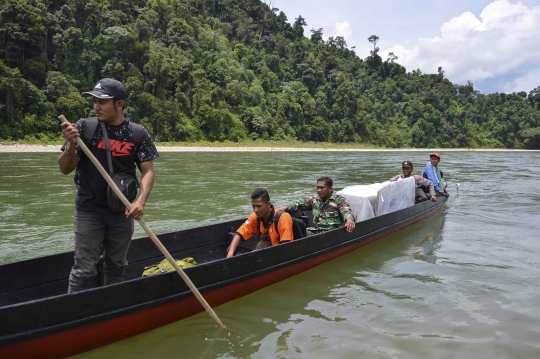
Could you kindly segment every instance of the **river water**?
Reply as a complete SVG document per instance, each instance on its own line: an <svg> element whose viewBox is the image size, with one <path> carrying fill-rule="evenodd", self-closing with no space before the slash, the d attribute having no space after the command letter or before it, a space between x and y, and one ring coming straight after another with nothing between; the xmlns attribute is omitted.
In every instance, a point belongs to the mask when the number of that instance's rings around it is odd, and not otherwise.
<svg viewBox="0 0 540 359"><path fill-rule="evenodd" d="M76 358L337 358L540 358L540 194L536 187L540 173L540 152L475 152L443 151L441 165L452 196L442 210L424 221L351 253L247 296L214 309L226 326L250 335L248 339L240 339L218 329L205 312L201 314L81 355ZM410 159L415 165L415 173L420 173L429 156L428 152L239 152L163 153L155 163L157 179L146 210L145 221L156 234L247 216L251 211L249 195L255 187L265 186L276 204L313 194L316 179L324 174L334 178L334 190L353 184L367 184L384 180L400 172L401 161ZM72 220L75 191L71 175L61 175L56 166L56 154L0 153L0 264L72 250ZM137 227L135 237L144 236L143 231Z"/></svg>

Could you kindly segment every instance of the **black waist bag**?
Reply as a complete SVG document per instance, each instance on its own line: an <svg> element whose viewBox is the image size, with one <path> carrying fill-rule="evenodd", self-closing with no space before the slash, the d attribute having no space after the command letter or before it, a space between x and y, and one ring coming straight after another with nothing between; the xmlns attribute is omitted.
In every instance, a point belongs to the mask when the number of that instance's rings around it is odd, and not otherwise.
<svg viewBox="0 0 540 359"><path fill-rule="evenodd" d="M124 172L122 173L115 174L111 176L113 181L122 193L127 199L130 203L134 201L137 195L138 185L139 187L138 181L136 177L133 173L129 172ZM109 208L114 212L122 212L125 210L125 206L121 200L116 194L110 186L108 186L107 191L107 203Z"/></svg>
<svg viewBox="0 0 540 359"><path fill-rule="evenodd" d="M100 123L107 153L107 157L109 170L109 173L113 181L130 203L135 199L137 195L138 182L134 171L127 171L114 174L113 169L112 158L106 126L102 121ZM110 186L107 186L107 203L110 210L114 212L122 212L125 210L125 206Z"/></svg>

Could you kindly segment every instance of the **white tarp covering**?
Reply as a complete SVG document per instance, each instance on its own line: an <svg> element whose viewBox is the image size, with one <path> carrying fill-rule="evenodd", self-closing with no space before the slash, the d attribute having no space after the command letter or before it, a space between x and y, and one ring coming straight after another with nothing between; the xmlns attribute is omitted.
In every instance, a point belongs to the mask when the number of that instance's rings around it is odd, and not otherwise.
<svg viewBox="0 0 540 359"><path fill-rule="evenodd" d="M343 196L348 200L348 202L357 222L373 218L377 212L378 190L384 184L380 183L376 183L369 185L358 185L348 186L336 193Z"/></svg>
<svg viewBox="0 0 540 359"><path fill-rule="evenodd" d="M396 182L390 182L376 183L368 185L358 185L348 186L336 193L346 198L355 217L357 222L367 220L371 218L396 211L414 205L415 199L415 182L413 177L400 180Z"/></svg>
<svg viewBox="0 0 540 359"><path fill-rule="evenodd" d="M378 204L376 213L376 217L415 205L415 180L411 175L411 177L393 182L384 182L378 192Z"/></svg>

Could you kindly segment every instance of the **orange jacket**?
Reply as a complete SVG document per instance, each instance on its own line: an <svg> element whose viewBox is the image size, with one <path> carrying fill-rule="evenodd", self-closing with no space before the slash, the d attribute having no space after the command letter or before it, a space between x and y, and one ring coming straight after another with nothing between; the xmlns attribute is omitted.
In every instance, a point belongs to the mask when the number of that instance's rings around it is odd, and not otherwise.
<svg viewBox="0 0 540 359"><path fill-rule="evenodd" d="M278 228L279 234L276 232L274 223L271 223L267 235L273 246L285 241L291 241L294 237L292 227L292 219L289 213L284 212L281 217L278 223ZM237 231L244 241L245 240L258 233L257 228L257 215L253 212ZM260 221L260 233L263 234L265 230L263 221ZM274 216L278 211L274 209Z"/></svg>

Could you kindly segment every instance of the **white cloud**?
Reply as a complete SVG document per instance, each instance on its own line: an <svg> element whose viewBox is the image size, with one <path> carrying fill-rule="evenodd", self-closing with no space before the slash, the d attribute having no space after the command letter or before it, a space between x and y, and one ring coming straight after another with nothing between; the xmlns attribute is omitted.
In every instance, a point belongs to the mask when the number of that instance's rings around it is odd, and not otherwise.
<svg viewBox="0 0 540 359"><path fill-rule="evenodd" d="M353 32L351 24L346 20L334 23L333 25L326 22L322 24L323 32L323 38L327 41L329 37L333 37L342 36L347 40L351 37ZM313 27L308 25L308 26L304 27L304 34L308 34Z"/></svg>
<svg viewBox="0 0 540 359"><path fill-rule="evenodd" d="M505 91L503 92L517 92L524 91L528 92L536 87L540 86L540 69L536 69L527 73L521 77L516 80L509 83Z"/></svg>
<svg viewBox="0 0 540 359"><path fill-rule="evenodd" d="M351 25L348 21L344 20L346 21L340 22L335 24L335 29L333 32L334 36L341 36L347 38L351 36L352 34L352 29Z"/></svg>
<svg viewBox="0 0 540 359"><path fill-rule="evenodd" d="M464 83L469 79L482 90L482 83L497 83L495 91L506 91L523 90L528 91L540 85L539 77L540 71L540 17L540 5L529 8L522 3L512 4L507 0L496 0L485 7L478 18L470 12L465 12L442 25L441 30L441 37L425 38L418 39L411 46L397 45L387 49L383 53L394 52L399 58L399 63L403 64L409 71L419 68L425 73L434 73L440 65L450 80L457 83Z"/></svg>

